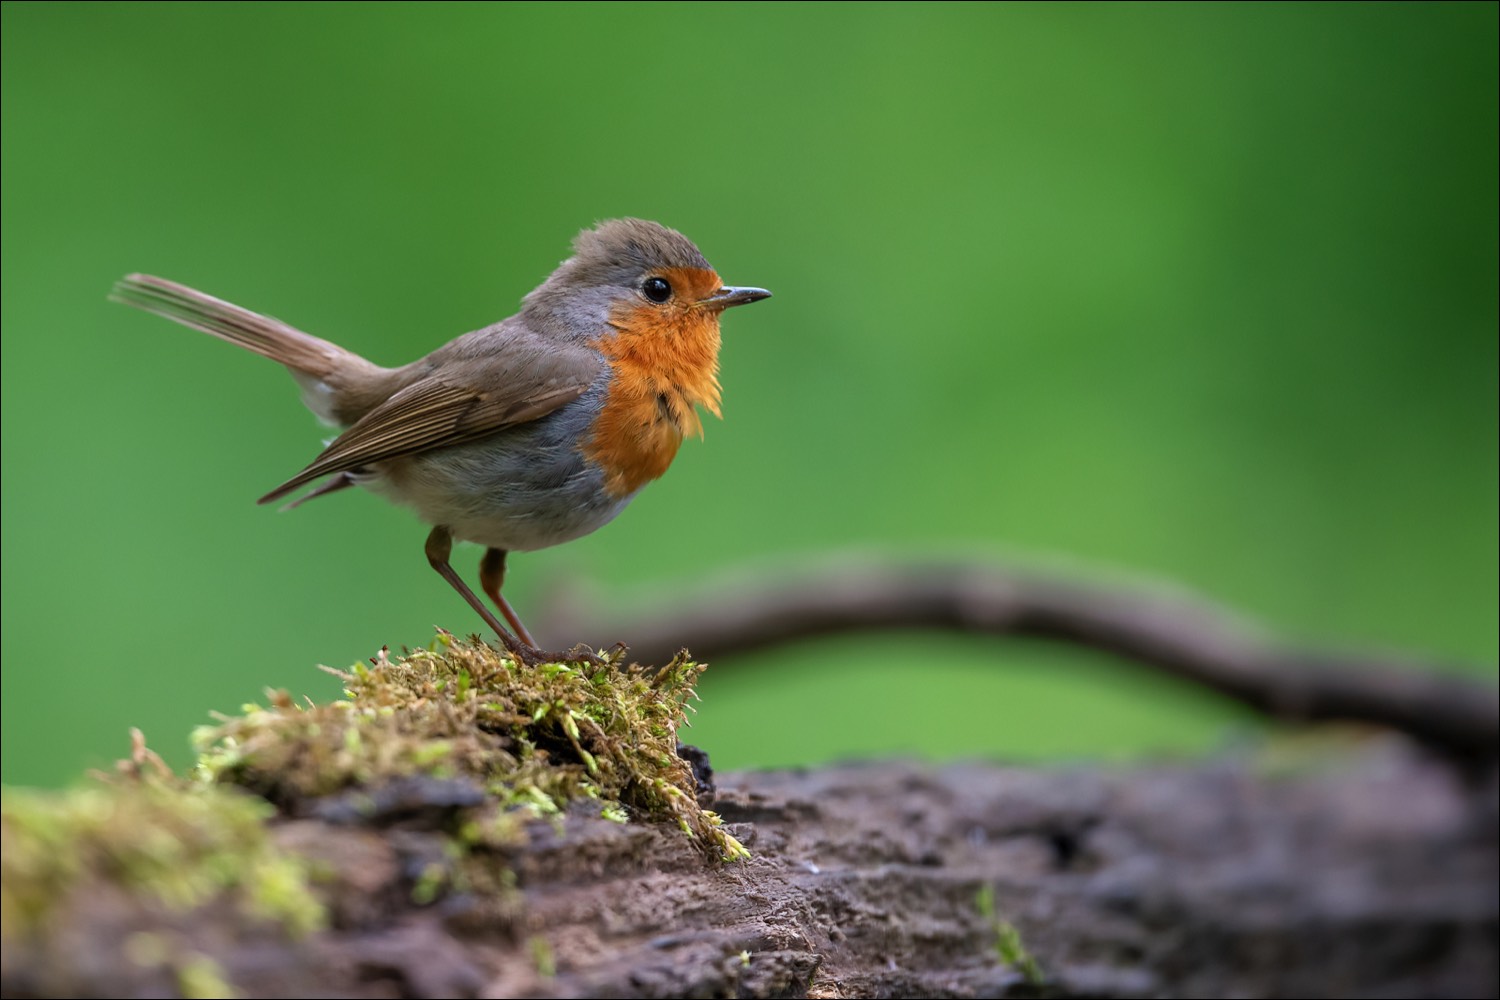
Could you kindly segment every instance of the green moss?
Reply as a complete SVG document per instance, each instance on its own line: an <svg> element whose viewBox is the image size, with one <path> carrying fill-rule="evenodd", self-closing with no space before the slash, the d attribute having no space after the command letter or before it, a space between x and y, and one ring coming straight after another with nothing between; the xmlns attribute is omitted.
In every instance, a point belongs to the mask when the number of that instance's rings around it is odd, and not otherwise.
<svg viewBox="0 0 1500 1000"><path fill-rule="evenodd" d="M977 892L975 902L976 908L995 933L994 949L1002 962L1021 973L1029 984L1039 985L1044 981L1045 975L1039 964L1024 946L1019 930L1010 922L1000 919L997 914L993 887L987 883L981 886Z"/></svg>
<svg viewBox="0 0 1500 1000"><path fill-rule="evenodd" d="M749 855L697 801L692 770L675 752L701 666L681 657L659 670L623 665L621 653L600 664L568 663L521 669L487 646L442 634L431 649L342 672L346 699L328 705L298 704L283 692L195 734L201 756L192 780L174 776L136 733L134 751L115 778L65 793L7 790L0 795L0 934L8 944L50 931L49 918L111 887L142 903L142 929L121 943L139 965L172 971L184 995L232 995L233 989L210 958L178 948L154 930L153 916L229 906L246 921L268 922L300 935L325 926L329 916L313 891L328 892L337 872L278 848L270 835L278 815L314 816L326 806L356 820L383 810L386 791L414 788L450 819L441 840L445 855L427 859L408 887L414 904L425 905L452 891L472 894L485 912L510 921L522 905L505 848L524 841L528 821L542 816L564 826L574 803L588 802L591 813L618 822L669 822L712 856L733 860ZM401 783L395 779L424 777L457 781Z"/></svg>
<svg viewBox="0 0 1500 1000"><path fill-rule="evenodd" d="M1044 982L1045 976L1038 962L1031 956L1022 943L1020 933L1014 925L1005 921L999 921L996 925L997 938L996 947L1001 960L1021 973L1029 983L1036 985Z"/></svg>
<svg viewBox="0 0 1500 1000"><path fill-rule="evenodd" d="M4 790L0 795L0 935L10 941L45 923L52 908L77 888L87 891L108 883L176 910L187 911L227 897L249 918L278 923L299 934L321 927L325 911L308 890L303 862L275 848L264 826L273 810L263 801L233 789L191 785L161 779L107 784L64 792Z"/></svg>
<svg viewBox="0 0 1500 1000"><path fill-rule="evenodd" d="M530 938L528 942L533 964L538 974L544 978L550 979L556 977L556 959L552 947L545 937L538 935Z"/></svg>
<svg viewBox="0 0 1500 1000"><path fill-rule="evenodd" d="M195 735L200 752L199 775L208 782L242 785L283 806L353 788L374 788L388 780L419 775L473 780L507 810L538 816L557 814L575 800L594 799L609 818L628 816L671 822L706 850L731 861L749 853L723 829L717 816L697 804L691 770L676 754L677 738L703 667L681 656L659 670L624 664L622 651L599 665L573 662L522 668L487 645L441 633L430 649L337 673L345 685L346 699L324 706L298 704L282 692L273 695L268 707L254 706ZM467 821L464 838L470 843L502 843L519 835L519 826L496 814L484 822Z"/></svg>
<svg viewBox="0 0 1500 1000"><path fill-rule="evenodd" d="M233 1000L240 995L228 982L220 966L210 957L198 953L186 957L177 966L178 987L185 1000Z"/></svg>

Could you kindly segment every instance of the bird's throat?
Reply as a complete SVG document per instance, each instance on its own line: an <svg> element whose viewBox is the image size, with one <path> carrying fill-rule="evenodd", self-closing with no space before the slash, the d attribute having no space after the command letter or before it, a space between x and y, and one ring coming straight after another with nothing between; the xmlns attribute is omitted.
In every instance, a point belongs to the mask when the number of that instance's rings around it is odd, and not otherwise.
<svg viewBox="0 0 1500 1000"><path fill-rule="evenodd" d="M697 406L719 415L720 388L717 378L717 358L720 341L717 313L695 312L675 317L669 328L659 322L646 322L646 317L620 317L613 325L613 332L596 343L612 368L614 375L591 438L583 446L584 453L605 469L607 491L616 498L630 495L664 473L673 461L684 435L703 435Z"/></svg>

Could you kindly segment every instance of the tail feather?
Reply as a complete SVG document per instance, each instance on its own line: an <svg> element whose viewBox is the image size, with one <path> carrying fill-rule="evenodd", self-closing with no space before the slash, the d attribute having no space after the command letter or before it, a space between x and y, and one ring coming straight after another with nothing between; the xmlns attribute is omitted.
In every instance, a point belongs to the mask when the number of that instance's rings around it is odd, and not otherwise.
<svg viewBox="0 0 1500 1000"><path fill-rule="evenodd" d="M327 380L337 372L376 368L367 361L336 345L302 332L276 319L247 310L185 286L150 275L132 274L118 282L110 295L110 300L139 308L225 340L317 379Z"/></svg>

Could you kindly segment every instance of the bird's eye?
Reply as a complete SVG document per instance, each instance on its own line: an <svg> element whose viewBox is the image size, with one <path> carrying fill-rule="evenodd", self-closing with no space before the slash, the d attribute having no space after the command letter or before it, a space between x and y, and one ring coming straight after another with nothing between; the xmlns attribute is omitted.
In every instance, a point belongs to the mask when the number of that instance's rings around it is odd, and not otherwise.
<svg viewBox="0 0 1500 1000"><path fill-rule="evenodd" d="M657 303L664 303L672 296L672 289L670 285L665 279L658 277L649 277L642 283L642 292L651 301Z"/></svg>

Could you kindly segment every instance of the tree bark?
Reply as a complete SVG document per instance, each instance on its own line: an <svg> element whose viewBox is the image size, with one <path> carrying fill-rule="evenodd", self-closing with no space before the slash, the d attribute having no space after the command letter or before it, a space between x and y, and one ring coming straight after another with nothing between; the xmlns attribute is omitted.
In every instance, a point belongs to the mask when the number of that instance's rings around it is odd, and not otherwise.
<svg viewBox="0 0 1500 1000"><path fill-rule="evenodd" d="M576 809L562 822L534 821L523 845L488 858L500 889L450 884L429 900L418 888L453 857L444 828L469 793L404 791L398 811L319 809L325 817L276 821L282 846L317 860L333 926L300 941L218 904L179 914L105 886L77 887L59 905L50 933L6 946L0 983L5 996L163 996L190 993L186 962L204 957L241 996L452 997L876 997L1493 997L1497 989L1497 789L1494 770L1464 776L1445 760L1392 736L1320 743L1306 752L1124 770L884 763L723 777L716 807L755 856L739 865L707 860L676 829L612 822ZM168 960L143 960L143 933Z"/></svg>

